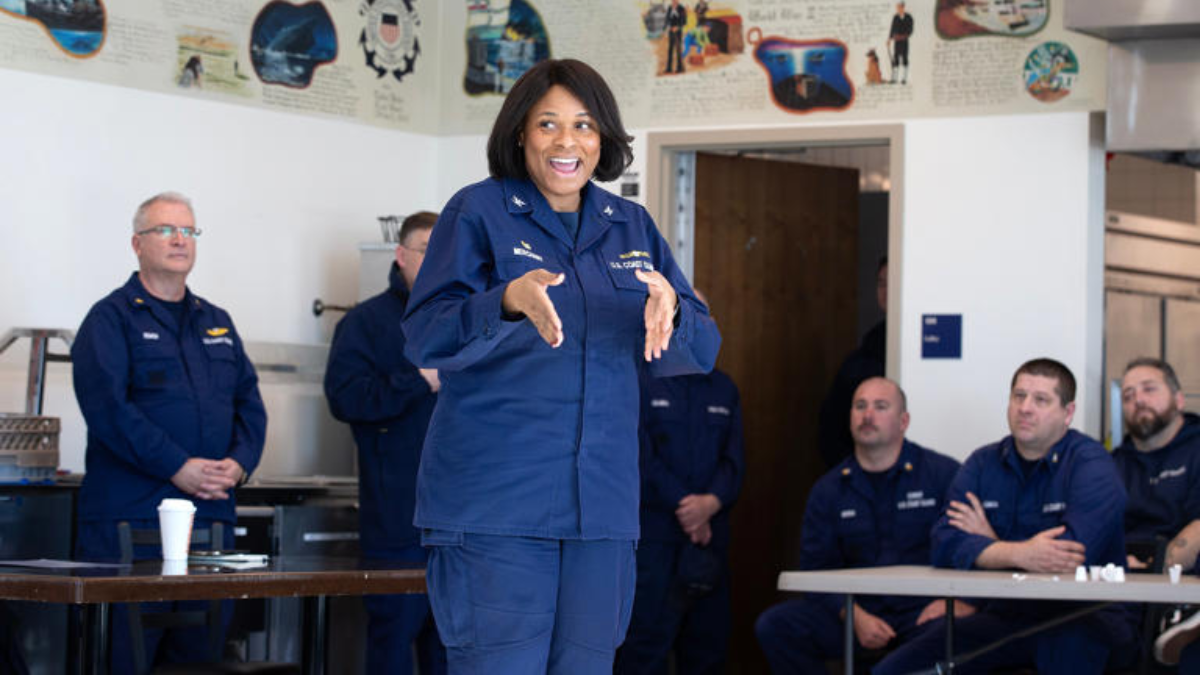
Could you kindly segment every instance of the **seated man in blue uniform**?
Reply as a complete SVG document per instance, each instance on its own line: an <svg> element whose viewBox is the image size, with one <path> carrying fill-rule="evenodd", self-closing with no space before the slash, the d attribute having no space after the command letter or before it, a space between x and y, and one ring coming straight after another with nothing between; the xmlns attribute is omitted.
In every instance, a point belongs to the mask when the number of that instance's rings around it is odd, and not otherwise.
<svg viewBox="0 0 1200 675"><path fill-rule="evenodd" d="M127 282L94 305L81 325L71 350L75 393L87 426L86 473L78 497L76 554L80 559L119 559L118 522L127 521L133 529L157 529L157 506L163 498L191 499L196 506L195 527L206 528L217 522L225 523L223 540L216 547L233 547L235 513L233 490L257 467L263 448L267 420L254 371L228 313L192 293L185 283L196 259L196 239L200 234L189 199L177 193L161 193L140 204L133 219L132 247L140 265ZM197 629L146 632L147 663L204 661L206 629ZM112 619L112 673L134 673L127 620L119 606ZM135 548L134 558L161 558L159 547Z"/></svg>
<svg viewBox="0 0 1200 675"><path fill-rule="evenodd" d="M934 565L959 569L1013 569L1071 576L1078 565L1125 564L1123 524L1126 495L1111 459L1100 443L1070 428L1075 408L1075 378L1060 362L1042 358L1023 363L1012 378L1008 408L1009 436L973 452L950 487L950 506L932 530ZM1123 606L1112 607L1008 643L954 668L959 673L987 672L994 668L1034 667L1043 675L1102 674L1111 653L1115 660L1131 660L1136 651L1132 614ZM1080 608L1069 603L1015 600L981 601L978 613L955 623L955 654L967 653L1026 628ZM892 653L873 672L888 675L927 669L944 657L944 626L940 620L909 643Z"/></svg>
<svg viewBox="0 0 1200 675"><path fill-rule="evenodd" d="M394 262L390 270L388 290L357 305L336 326L325 377L325 391L333 416L351 425L358 451L361 552L367 559L425 564L427 556L421 545L419 531L412 525L417 471L424 439L440 385L436 371L417 368L403 356L405 339L400 325L410 290L420 268L437 215L423 210L404 219ZM413 672L412 645L416 642L421 675L435 675L446 671L445 652L436 632L426 595L364 596L368 619L366 666L368 674L405 674Z"/></svg>
<svg viewBox="0 0 1200 675"><path fill-rule="evenodd" d="M928 564L930 552L929 529L946 507L945 494L960 465L955 461L905 439L909 421L905 394L895 382L877 376L861 383L853 395L850 416L854 452L816 482L809 496L803 522L799 568L809 570ZM844 598L838 595L813 594L770 607L756 620L757 638L775 675L825 673L823 661L843 657ZM944 601L902 596L859 596L852 612L858 647L873 651L901 643L945 611ZM973 610L968 604L958 602L955 616L966 616Z"/></svg>
<svg viewBox="0 0 1200 675"><path fill-rule="evenodd" d="M1185 571L1191 570L1200 551L1200 417L1184 411L1185 400L1176 374L1171 365L1160 359L1144 357L1129 362L1122 380L1122 414L1127 435L1112 455L1129 496L1125 516L1125 533L1129 568L1144 569L1157 562L1162 563L1161 570L1179 563ZM1155 653L1166 664L1173 665L1178 661L1179 651L1200 624L1200 614L1194 614L1168 631ZM1164 560L1152 561L1159 539L1166 541Z"/></svg>
<svg viewBox="0 0 1200 675"><path fill-rule="evenodd" d="M724 672L730 626L731 603L728 564L730 511L740 489L744 470L742 417L738 389L728 375L714 368L710 373L642 379L642 426L640 433L641 508L635 597L629 632L616 657L615 674L666 674L670 652L676 655L676 673L683 674ZM698 290L697 297L706 302Z"/></svg>

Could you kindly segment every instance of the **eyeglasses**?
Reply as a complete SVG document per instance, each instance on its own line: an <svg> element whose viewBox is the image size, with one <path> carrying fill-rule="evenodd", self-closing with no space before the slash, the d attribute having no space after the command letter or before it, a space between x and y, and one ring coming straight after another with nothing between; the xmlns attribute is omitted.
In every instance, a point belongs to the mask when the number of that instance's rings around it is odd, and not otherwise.
<svg viewBox="0 0 1200 675"><path fill-rule="evenodd" d="M139 236L154 233L158 234L161 239L169 239L174 237L177 231L186 239L192 239L201 235L202 230L195 227L181 227L169 224L165 224L147 228L134 233Z"/></svg>

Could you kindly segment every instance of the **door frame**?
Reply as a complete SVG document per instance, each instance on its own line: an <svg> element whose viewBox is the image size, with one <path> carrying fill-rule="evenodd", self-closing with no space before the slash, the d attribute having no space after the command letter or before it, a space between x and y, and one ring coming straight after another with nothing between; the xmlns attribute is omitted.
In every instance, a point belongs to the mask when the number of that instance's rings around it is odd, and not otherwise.
<svg viewBox="0 0 1200 675"><path fill-rule="evenodd" d="M886 377L901 383L900 337L903 297L901 282L903 278L903 216L904 124L861 124L826 126L803 126L647 132L647 150L646 173L646 207L661 231L674 248L679 224L673 216L677 210L675 161L677 154L700 151L778 150L824 146L887 145L889 150L888 255L887 366Z"/></svg>

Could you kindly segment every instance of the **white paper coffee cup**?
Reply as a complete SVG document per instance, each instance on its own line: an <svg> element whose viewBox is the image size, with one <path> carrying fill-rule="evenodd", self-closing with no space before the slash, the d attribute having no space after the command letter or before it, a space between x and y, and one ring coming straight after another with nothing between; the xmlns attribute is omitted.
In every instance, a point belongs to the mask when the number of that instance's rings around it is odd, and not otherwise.
<svg viewBox="0 0 1200 675"><path fill-rule="evenodd" d="M158 508L161 536L163 560L187 560L192 529L196 507L191 501L183 499L163 499Z"/></svg>
<svg viewBox="0 0 1200 675"><path fill-rule="evenodd" d="M186 559L180 560L168 560L164 559L162 563L162 567L161 576L171 576L186 575L188 572L188 562Z"/></svg>

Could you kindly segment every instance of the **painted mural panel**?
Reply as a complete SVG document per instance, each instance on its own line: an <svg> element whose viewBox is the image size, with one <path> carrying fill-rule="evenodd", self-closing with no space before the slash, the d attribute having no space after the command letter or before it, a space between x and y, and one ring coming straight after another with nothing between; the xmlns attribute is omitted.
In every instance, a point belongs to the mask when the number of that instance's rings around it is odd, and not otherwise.
<svg viewBox="0 0 1200 675"><path fill-rule="evenodd" d="M1062 29L1062 0L511 0L123 0L116 6L104 0L0 0L0 66L307 114L330 116L421 133L446 134L485 133L515 81L532 65L546 58L579 58L592 64L605 76L620 101L626 125L637 128L801 123L817 119L873 120L928 116L1035 113L1068 110L1102 110L1105 104L1106 44Z"/></svg>

